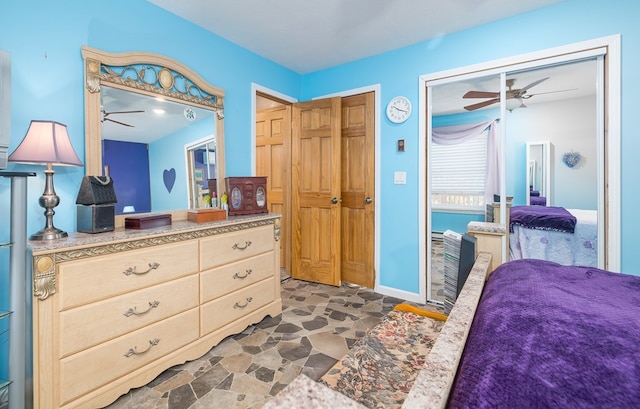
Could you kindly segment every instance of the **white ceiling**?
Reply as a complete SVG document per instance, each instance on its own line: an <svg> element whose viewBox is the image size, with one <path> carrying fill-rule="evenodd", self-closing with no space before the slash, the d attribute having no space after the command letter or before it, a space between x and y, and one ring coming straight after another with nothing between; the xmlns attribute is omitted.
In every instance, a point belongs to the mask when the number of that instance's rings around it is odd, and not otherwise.
<svg viewBox="0 0 640 409"><path fill-rule="evenodd" d="M181 0L148 0L241 46L300 73L310 72L430 39L435 37L551 4L562 0L333 0L314 1L306 0ZM133 140L149 142L187 124L182 107L167 108L167 113L163 117L152 116L151 98L104 89L102 103L107 111L144 109L146 113L114 114L109 118L132 124L134 128L118 125L108 121L104 123L103 137L119 140ZM524 101L526 105L555 100L576 98L595 94L595 65L591 62L544 68L508 75L515 80L514 89L521 88L540 78L549 78L527 91L531 98ZM500 91L499 77L480 78L441 85L433 89L433 113L437 115L464 112L463 106L483 101L483 99L465 99L461 97L468 91ZM210 112L194 109L198 119L211 116Z"/></svg>
<svg viewBox="0 0 640 409"><path fill-rule="evenodd" d="M317 0L147 0L152 3L204 28L240 46L301 74L308 73L436 38L448 34L560 2L561 0Z"/></svg>
<svg viewBox="0 0 640 409"><path fill-rule="evenodd" d="M102 85L101 89L102 119L102 138L113 140L143 143L149 143L172 134L201 121L210 124L212 135L214 132L214 115L212 111L207 110L193 106L189 106L160 98L155 98L133 92L126 91ZM106 117L110 120L105 120L105 113L109 113ZM142 112L128 112L130 111L144 111ZM203 138L209 135L202 135Z"/></svg>

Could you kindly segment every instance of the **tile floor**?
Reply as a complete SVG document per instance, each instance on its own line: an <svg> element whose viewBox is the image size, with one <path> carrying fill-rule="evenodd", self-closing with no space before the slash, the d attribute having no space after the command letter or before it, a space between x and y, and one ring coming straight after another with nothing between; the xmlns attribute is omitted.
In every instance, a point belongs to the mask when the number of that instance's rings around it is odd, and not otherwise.
<svg viewBox="0 0 640 409"><path fill-rule="evenodd" d="M258 408L301 373L317 380L341 358L353 344L379 322L397 304L404 300L378 294L369 289L346 285L334 287L285 278L282 284L283 314L272 318L268 317L240 334L227 338L199 359L168 369L147 385L129 392L110 405L109 409L154 408L173 409ZM426 306L435 310L439 308Z"/></svg>

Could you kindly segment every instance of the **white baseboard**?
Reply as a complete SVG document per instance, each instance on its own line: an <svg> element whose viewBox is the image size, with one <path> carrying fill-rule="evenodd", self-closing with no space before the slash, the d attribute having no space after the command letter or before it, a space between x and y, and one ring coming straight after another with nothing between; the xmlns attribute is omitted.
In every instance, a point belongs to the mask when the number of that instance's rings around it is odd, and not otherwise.
<svg viewBox="0 0 640 409"><path fill-rule="evenodd" d="M378 286L374 291L385 296L389 296L401 299L407 301L418 303L423 303L426 301L421 299L420 294L404 291L389 287L383 286Z"/></svg>

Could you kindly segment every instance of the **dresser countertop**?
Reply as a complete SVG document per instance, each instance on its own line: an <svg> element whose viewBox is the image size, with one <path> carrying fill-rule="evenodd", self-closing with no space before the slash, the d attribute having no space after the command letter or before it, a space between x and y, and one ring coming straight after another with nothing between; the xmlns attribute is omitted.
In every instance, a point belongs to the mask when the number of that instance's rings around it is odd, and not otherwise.
<svg viewBox="0 0 640 409"><path fill-rule="evenodd" d="M51 240L45 240L37 241L29 240L28 245L35 255L47 253L61 250L91 246L99 246L102 244L134 240L139 239L147 239L156 236L164 236L173 234L186 233L199 230L232 227L239 224L254 223L259 223L276 219L280 219L281 215L276 213L269 213L241 216L230 216L225 220L201 223L192 222L187 220L175 220L169 225L145 229L135 229L117 228L113 231L92 234L88 233L70 232L66 238Z"/></svg>

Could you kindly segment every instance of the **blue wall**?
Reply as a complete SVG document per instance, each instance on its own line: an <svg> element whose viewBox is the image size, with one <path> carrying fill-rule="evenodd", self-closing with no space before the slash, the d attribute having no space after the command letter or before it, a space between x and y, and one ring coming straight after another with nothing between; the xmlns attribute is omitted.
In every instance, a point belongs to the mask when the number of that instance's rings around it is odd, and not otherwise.
<svg viewBox="0 0 640 409"><path fill-rule="evenodd" d="M188 208L188 193L186 160L184 151L187 144L192 144L205 138L212 137L215 133L213 124L205 121L199 121L195 123L161 139L153 142L149 145L151 184L151 196L152 208L153 212ZM164 183L164 173L172 169L175 173L175 181L170 193ZM154 160L154 158L164 158L161 160ZM205 165L197 166L204 169ZM202 186L207 186L205 181Z"/></svg>
<svg viewBox="0 0 640 409"><path fill-rule="evenodd" d="M635 264L636 231L640 230L640 221L634 214L640 195L635 178L640 172L640 162L634 158L640 150L640 139L635 131L640 125L634 98L640 91L640 77L636 74L640 63L640 27L637 23L640 7L635 0L568 0L559 4L369 58L302 76L258 56L142 0L114 0L109 2L33 1L3 2L0 18L0 48L11 53L12 71L12 115L10 153L23 137L31 119L52 119L66 124L79 157L84 158L83 71L80 47L84 45L113 52L139 50L164 54L189 66L207 81L226 90L225 108L225 147L227 174L233 176L251 174L251 82L256 83L300 100L380 83L382 105L397 95L405 95L418 107L418 76L429 73L616 34L622 34L622 221L622 271L638 274ZM418 115L414 114L404 124L396 125L384 120L384 112L379 112L381 119L381 191L377 193L381 211L380 284L416 294L419 290L418 249L418 192ZM61 203L56 210L56 226L71 231L75 230L75 200L84 168L58 168L54 179ZM34 232L44 225L43 211L37 203L44 187L43 168L10 164L9 170L36 170L39 176L29 181L28 232ZM8 288L7 254L0 254L0 309L7 309ZM0 214L9 215L8 203L9 181L0 178ZM407 185L393 185L393 171L407 171ZM0 222L0 243L8 240L8 219L6 215ZM398 153L395 148L396 139L405 139L406 152ZM398 203L403 203L402 211L398 211ZM0 361L0 372L6 367Z"/></svg>
<svg viewBox="0 0 640 409"><path fill-rule="evenodd" d="M108 2L59 0L34 0L19 2L3 1L0 13L0 49L10 52L12 75L11 137L9 152L13 151L22 139L32 119L51 119L67 124L72 143L79 157L84 159L84 106L82 44L109 52L144 51L166 55L190 67L208 82L226 90L225 131L226 135L227 175L251 175L252 165L248 160L251 137L251 83L254 82L287 95L299 96L301 87L301 76L185 21L143 0L116 0ZM61 200L54 219L56 226L67 231L76 231L75 199L85 170L81 167L61 167L55 169L55 189ZM8 170L38 172L38 176L28 181L28 234L33 233L44 226L43 210L37 202L44 189L43 167L9 164ZM0 235L0 242L9 241L9 179L0 178ZM8 250L0 250L0 310L9 309ZM6 378L7 338L0 335L0 378ZM177 171L181 181L185 178L183 165ZM185 188L182 197L187 198Z"/></svg>
<svg viewBox="0 0 640 409"><path fill-rule="evenodd" d="M640 89L640 78L635 74L640 64L640 28L637 23L637 17L640 13L640 4L631 0L616 0L605 2L594 0L569 0L559 4L449 35L401 49L306 75L303 79L303 99L380 83L383 105L396 95L406 95L418 107L418 77L422 75L597 38L620 34L622 39L622 147L621 244L621 271L640 275L640 270L635 266L634 249L638 240L635 236L640 222L633 214L640 195L633 175L640 174L640 162L634 159L640 147L640 138L635 137L640 118L637 114L634 96ZM408 121L397 126L384 119L381 123L381 192L376 192L381 205L381 227L380 284L413 292L418 292L418 263L420 251L417 241L418 233L417 217L423 210L418 207L418 115L413 115ZM407 171L407 185L393 185L393 171ZM394 146L396 139L405 139L406 153L398 154ZM397 211L397 202L403 202L403 212Z"/></svg>
<svg viewBox="0 0 640 409"><path fill-rule="evenodd" d="M117 215L123 214L124 206L133 206L137 212L151 212L151 198L149 178L149 152L147 144L141 143L118 141L103 139L103 156L102 163L109 166L109 174L113 179L113 185L118 200L114 207Z"/></svg>

